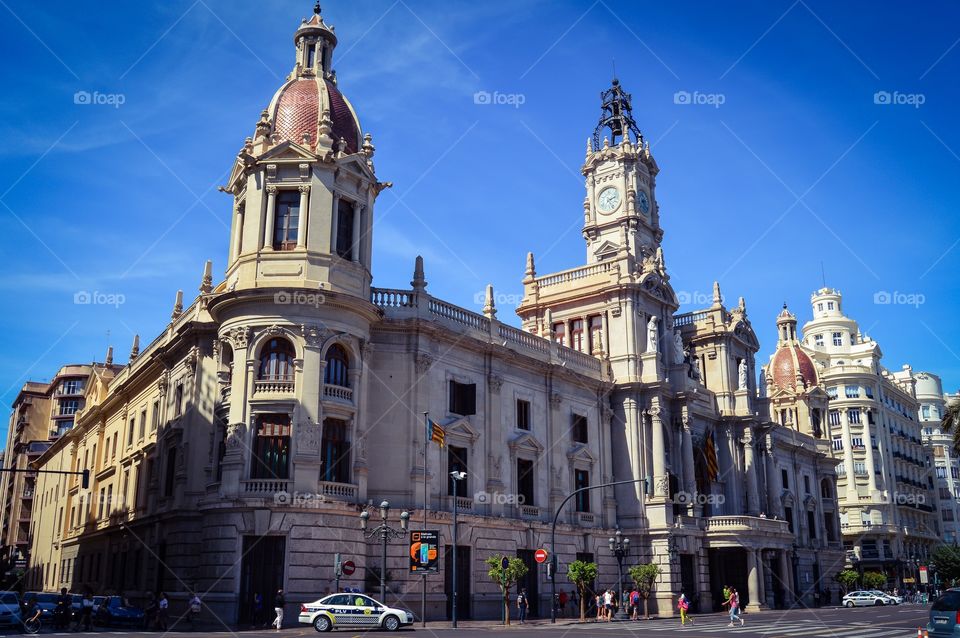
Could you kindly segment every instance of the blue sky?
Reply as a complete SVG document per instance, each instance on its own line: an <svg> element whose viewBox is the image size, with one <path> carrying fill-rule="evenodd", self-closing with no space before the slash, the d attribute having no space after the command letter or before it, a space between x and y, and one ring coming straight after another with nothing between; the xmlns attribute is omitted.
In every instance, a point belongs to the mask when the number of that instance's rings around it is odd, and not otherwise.
<svg viewBox="0 0 960 638"><path fill-rule="evenodd" d="M599 92L609 85L613 63L661 169L658 186L665 255L673 286L691 301L681 312L706 304L716 278L730 300L743 295L762 344L759 360L765 362L775 344L774 318L784 300L806 321L810 293L821 285L821 262L828 284L844 291L847 312L881 345L890 369L906 363L942 375L949 392L960 386L958 303L960 130L955 121L960 65L960 5L945 1L905 7L886 3L790 1L723 3L371 0L362 3L327 1L323 10L341 38L334 60L341 86L374 138L378 176L396 184L378 200L374 236L374 285L407 287L416 253L424 255L429 289L439 297L479 310L476 296L490 282L501 296L499 318L514 322L527 250L534 251L541 274L583 264L581 160L599 114ZM258 116L293 64L292 33L313 4L307 0L273 2L190 0L157 3L0 1L0 78L5 93L0 108L0 252L4 261L0 395L7 407L26 378L46 380L61 363L99 360L110 343L123 361L135 331L148 343L166 324L177 288L194 295L206 258L223 273L231 200L217 189ZM477 91L497 92L523 104L475 104ZM103 304L75 305L77 291L100 292ZM77 91L97 92L103 104L75 104ZM899 293L891 304L874 303L880 291Z"/></svg>

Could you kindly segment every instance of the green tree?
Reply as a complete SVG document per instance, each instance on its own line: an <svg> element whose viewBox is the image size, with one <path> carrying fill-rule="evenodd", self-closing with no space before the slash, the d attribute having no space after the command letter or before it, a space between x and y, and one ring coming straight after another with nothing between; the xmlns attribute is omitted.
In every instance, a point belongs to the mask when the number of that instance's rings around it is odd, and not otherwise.
<svg viewBox="0 0 960 638"><path fill-rule="evenodd" d="M661 568L657 565L652 563L635 565L629 568L629 575L635 584L640 595L643 599L644 605L644 618L649 620L648 605L648 599L654 588L655 581L661 573Z"/></svg>
<svg viewBox="0 0 960 638"><path fill-rule="evenodd" d="M941 425L942 431L952 433L954 450L960 453L960 399L954 399L946 403L945 412L942 418Z"/></svg>
<svg viewBox="0 0 960 638"><path fill-rule="evenodd" d="M887 581L886 575L880 572L874 571L868 571L863 574L862 583L864 588L870 590L881 589L886 585Z"/></svg>
<svg viewBox="0 0 960 638"><path fill-rule="evenodd" d="M930 558L930 562L941 580L951 582L960 578L960 547L953 545L941 545L933 551Z"/></svg>
<svg viewBox="0 0 960 638"><path fill-rule="evenodd" d="M586 604L588 593L588 585L596 580L598 573L598 567L596 563L576 560L569 564L567 575L569 580L577 587L580 603L580 621L585 623L586 609Z"/></svg>
<svg viewBox="0 0 960 638"><path fill-rule="evenodd" d="M503 555L497 554L487 558L485 562L490 567L488 574L493 581L497 583L501 590L503 600L505 624L510 626L510 589L514 585L530 571L527 566L521 559L514 557L508 557L508 563L505 570L502 565Z"/></svg>
<svg viewBox="0 0 960 638"><path fill-rule="evenodd" d="M846 569L841 571L835 575L834 579L841 587L844 595L856 586L856 584L860 577L858 571Z"/></svg>

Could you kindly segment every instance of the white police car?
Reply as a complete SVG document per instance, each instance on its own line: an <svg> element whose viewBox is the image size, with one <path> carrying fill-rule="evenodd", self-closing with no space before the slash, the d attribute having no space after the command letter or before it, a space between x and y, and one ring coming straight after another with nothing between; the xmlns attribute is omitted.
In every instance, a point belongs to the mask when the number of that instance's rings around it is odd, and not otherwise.
<svg viewBox="0 0 960 638"><path fill-rule="evenodd" d="M393 632L404 626L414 624L414 617L412 613L401 609L390 608L365 595L354 593L332 594L315 602L301 604L300 613L298 619L299 623L312 625L318 632L330 631L335 628L356 628L360 627L385 629Z"/></svg>

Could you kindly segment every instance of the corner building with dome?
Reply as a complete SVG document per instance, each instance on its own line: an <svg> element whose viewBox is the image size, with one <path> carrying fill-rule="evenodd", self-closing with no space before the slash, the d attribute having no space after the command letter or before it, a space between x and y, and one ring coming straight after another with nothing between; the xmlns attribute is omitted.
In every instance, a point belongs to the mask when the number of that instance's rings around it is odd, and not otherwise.
<svg viewBox="0 0 960 638"><path fill-rule="evenodd" d="M843 566L835 466L823 431L827 394L796 343L795 326L781 335L772 384L758 384L755 357L760 347L743 300L727 308L716 283L712 306L682 315L668 272L656 188L657 164L632 115L630 97L616 81L602 95L600 122L587 143L583 167L586 191L581 210L586 251L583 264L557 273L537 273L534 256L527 254L518 329L499 319L492 287L479 313L431 296L425 266L418 257L408 286L372 287L371 259L374 212L378 194L390 185L375 174L373 141L339 87L332 63L338 37L317 11L295 31L294 69L273 97L236 157L226 188L234 202L225 276L216 283L208 261L196 297L186 305L178 292L167 328L142 349L135 340L127 365L91 380L73 428L55 440L37 463L45 469L91 470L89 488L67 475L38 477L28 588L115 591L142 601L148 591L167 591L174 611L185 608L190 591L200 592L210 621L247 622L254 595L284 590L291 607L333 591L335 554L358 565L339 585L377 594L381 544L360 531L360 512L389 500L392 525L406 509L413 528L440 530L440 573L426 578L428 619L450 617L455 578L459 619L500 617L499 594L483 560L499 552L517 556L531 567L525 582L535 615L549 615L549 581L533 556L538 547L553 551L559 562L558 590L571 591L565 567L576 558L600 565L597 587L616 587L617 566L607 542L618 527L632 542L626 565L655 561L662 568L650 612L672 615L681 589L700 611L719 609L723 585L737 587L748 610L813 601L818 590L837 590L831 576ZM387 601L419 612L422 579L409 573L408 538L390 541L386 567ZM424 412L445 430L445 446L425 445ZM560 511L556 547L550 547L551 520L568 493L589 487ZM458 508L459 538L452 539L452 511Z"/></svg>

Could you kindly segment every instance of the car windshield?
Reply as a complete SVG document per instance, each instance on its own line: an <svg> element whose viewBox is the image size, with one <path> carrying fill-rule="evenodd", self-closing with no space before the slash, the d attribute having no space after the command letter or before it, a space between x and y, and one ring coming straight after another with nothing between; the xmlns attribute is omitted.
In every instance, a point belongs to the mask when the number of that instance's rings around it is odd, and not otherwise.
<svg viewBox="0 0 960 638"><path fill-rule="evenodd" d="M956 611L960 610L960 591L949 591L934 602L931 608L934 611Z"/></svg>
<svg viewBox="0 0 960 638"><path fill-rule="evenodd" d="M0 604L9 605L14 605L18 604L18 600L16 594L5 592L0 595Z"/></svg>
<svg viewBox="0 0 960 638"><path fill-rule="evenodd" d="M328 597L321 602L326 605L352 605L352 596L349 594L339 594Z"/></svg>

